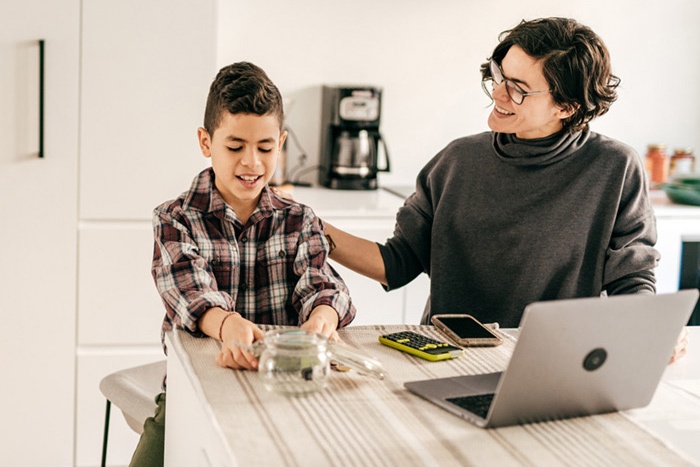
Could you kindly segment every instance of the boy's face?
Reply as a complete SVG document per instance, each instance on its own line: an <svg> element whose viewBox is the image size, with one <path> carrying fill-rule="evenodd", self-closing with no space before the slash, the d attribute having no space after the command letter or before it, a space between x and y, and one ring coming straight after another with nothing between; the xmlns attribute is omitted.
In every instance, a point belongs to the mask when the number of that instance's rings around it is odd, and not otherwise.
<svg viewBox="0 0 700 467"><path fill-rule="evenodd" d="M281 131L277 117L270 115L259 116L254 114L233 114L226 112L219 126L211 136L203 127L198 129L199 144L203 155L210 158L215 175L215 186L223 198L234 210L238 216L247 218L257 205L262 190L273 175L276 168L278 157L287 134Z"/></svg>

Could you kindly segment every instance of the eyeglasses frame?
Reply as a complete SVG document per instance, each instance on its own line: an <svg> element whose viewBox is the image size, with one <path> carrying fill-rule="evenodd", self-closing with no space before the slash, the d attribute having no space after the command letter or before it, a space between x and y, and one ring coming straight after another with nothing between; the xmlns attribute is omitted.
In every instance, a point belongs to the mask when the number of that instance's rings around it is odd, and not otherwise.
<svg viewBox="0 0 700 467"><path fill-rule="evenodd" d="M506 78L499 64L494 59L490 59L489 62L491 77L482 80L482 87L487 94L492 98L493 91L489 92L486 86L486 81L491 81L496 87L502 83L506 83L506 92L512 102L517 105L521 105L527 96L554 92L551 89L543 91L536 91L526 92L516 83L510 79ZM522 95L522 100L518 103L512 96L509 85L513 87L516 91ZM501 81L497 83L494 75L496 70L501 77Z"/></svg>

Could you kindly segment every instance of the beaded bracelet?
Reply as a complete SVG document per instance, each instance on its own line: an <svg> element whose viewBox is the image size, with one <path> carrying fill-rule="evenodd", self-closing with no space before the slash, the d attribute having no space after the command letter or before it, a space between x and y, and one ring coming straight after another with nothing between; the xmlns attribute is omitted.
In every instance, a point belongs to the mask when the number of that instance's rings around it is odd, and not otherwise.
<svg viewBox="0 0 700 467"><path fill-rule="evenodd" d="M219 330L219 341L223 343L223 339L222 334L224 324L229 317L239 314L239 313L235 312L231 312L226 315L221 322Z"/></svg>

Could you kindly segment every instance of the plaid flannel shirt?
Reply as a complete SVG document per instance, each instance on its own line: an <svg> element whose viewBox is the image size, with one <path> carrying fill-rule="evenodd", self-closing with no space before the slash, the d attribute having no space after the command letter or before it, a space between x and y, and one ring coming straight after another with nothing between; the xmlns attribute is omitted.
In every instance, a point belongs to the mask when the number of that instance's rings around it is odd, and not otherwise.
<svg viewBox="0 0 700 467"><path fill-rule="evenodd" d="M263 191L257 208L244 226L214 187L214 170L206 169L195 178L190 189L174 200L162 204L153 211L154 247L152 274L166 309L163 325L163 335L176 325L199 337L203 335L197 325L198 320L210 307L220 307L229 311L235 311L256 324L298 325L306 321L314 307L324 304L333 307L339 315L339 327L349 324L356 314L346 286L338 274L327 262L328 246L321 221L309 207L277 196L266 186Z"/></svg>

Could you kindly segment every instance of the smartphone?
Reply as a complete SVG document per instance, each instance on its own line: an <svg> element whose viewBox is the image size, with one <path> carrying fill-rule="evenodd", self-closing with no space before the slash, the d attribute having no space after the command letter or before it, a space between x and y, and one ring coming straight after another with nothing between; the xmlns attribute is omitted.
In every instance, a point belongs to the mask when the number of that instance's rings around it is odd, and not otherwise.
<svg viewBox="0 0 700 467"><path fill-rule="evenodd" d="M431 321L442 333L456 343L462 346L497 346L502 344L502 338L486 327L471 315L465 314L441 314L432 316Z"/></svg>

